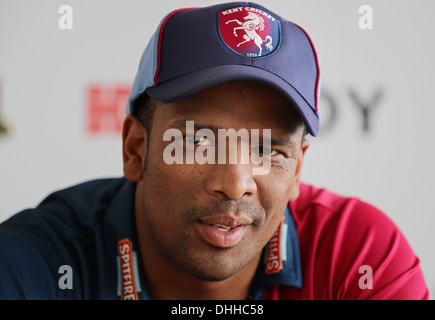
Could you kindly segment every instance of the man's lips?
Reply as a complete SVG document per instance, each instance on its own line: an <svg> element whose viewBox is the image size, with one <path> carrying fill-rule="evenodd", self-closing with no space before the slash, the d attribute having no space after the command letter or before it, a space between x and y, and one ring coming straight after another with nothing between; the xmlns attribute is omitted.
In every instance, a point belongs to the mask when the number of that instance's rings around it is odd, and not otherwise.
<svg viewBox="0 0 435 320"><path fill-rule="evenodd" d="M243 226L247 225L252 224L252 219L250 218L246 215L242 213L240 213L236 215L232 214L228 214L209 216L201 218L199 218L199 221L206 224L214 225L218 225L225 226L230 228L234 228L238 226Z"/></svg>
<svg viewBox="0 0 435 320"><path fill-rule="evenodd" d="M199 232L205 241L214 246L224 248L232 247L239 243L243 236L248 225L252 223L251 219L244 215L237 216L229 215L220 215L222 216L207 217L199 220Z"/></svg>

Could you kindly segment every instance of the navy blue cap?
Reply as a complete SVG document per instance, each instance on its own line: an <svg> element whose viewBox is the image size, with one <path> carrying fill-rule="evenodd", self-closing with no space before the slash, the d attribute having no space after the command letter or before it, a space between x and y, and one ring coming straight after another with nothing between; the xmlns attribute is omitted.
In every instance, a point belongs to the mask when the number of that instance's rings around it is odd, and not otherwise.
<svg viewBox="0 0 435 320"><path fill-rule="evenodd" d="M264 7L251 2L233 2L206 7L174 10L164 18L150 40L142 56L137 74L128 100L127 114L131 114L134 101L145 92L153 99L168 103L188 96L209 87L223 82L235 80L254 80L266 83L280 90L297 108L311 135L317 136L319 128L318 103L320 87L320 71L315 49L307 33L299 26L282 18Z"/></svg>

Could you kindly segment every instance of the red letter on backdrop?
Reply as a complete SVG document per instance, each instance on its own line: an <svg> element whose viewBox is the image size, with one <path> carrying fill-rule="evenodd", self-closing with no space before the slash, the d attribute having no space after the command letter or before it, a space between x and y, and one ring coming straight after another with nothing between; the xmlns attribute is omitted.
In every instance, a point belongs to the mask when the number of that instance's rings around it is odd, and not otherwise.
<svg viewBox="0 0 435 320"><path fill-rule="evenodd" d="M87 93L88 102L87 109L87 129L90 133L113 132L117 133L121 131L123 122L125 115L126 105L131 87L129 86L111 86L93 85L88 88Z"/></svg>

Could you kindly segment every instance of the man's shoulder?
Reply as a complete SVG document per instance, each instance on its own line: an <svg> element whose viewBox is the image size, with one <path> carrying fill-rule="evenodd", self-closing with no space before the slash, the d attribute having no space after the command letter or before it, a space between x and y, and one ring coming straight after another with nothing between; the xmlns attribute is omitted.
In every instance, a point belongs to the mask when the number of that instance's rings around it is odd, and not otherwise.
<svg viewBox="0 0 435 320"><path fill-rule="evenodd" d="M361 227L360 221L367 225L377 225L381 224L384 226L389 225L394 228L395 226L391 219L382 211L377 207L355 196L345 196L331 191L325 188L321 188L311 185L301 183L300 190L300 196L291 204L293 213L296 219L300 222L307 220L320 220L326 223L331 222L337 223L341 219L350 220L347 222L357 222Z"/></svg>
<svg viewBox="0 0 435 320"><path fill-rule="evenodd" d="M311 244L315 238L319 245L324 246L329 243L332 249L336 249L339 245L343 248L355 248L368 244L384 246L390 242L392 238L397 237L404 238L399 228L387 214L375 206L357 197L341 195L324 188L320 188L304 183L301 187L300 197L291 204L292 211L301 241L303 242L305 238L310 239Z"/></svg>
<svg viewBox="0 0 435 320"><path fill-rule="evenodd" d="M301 250L301 259L304 271L304 283L306 298L343 299L418 299L427 298L427 288L420 268L419 261L404 235L399 228L388 215L371 204L356 197L343 196L327 190L305 184L301 186L300 198L290 204L298 233ZM366 268L370 268L376 277L376 281L373 285L374 290L363 290L360 280ZM328 289L317 291L306 291L311 286Z"/></svg>
<svg viewBox="0 0 435 320"><path fill-rule="evenodd" d="M79 214L82 212L86 212L92 209L98 209L98 206L109 206L114 196L127 181L125 178L107 178L105 179L100 179L87 181L53 192L40 203L37 208L43 210L52 210L54 206L60 207L67 210L74 211Z"/></svg>
<svg viewBox="0 0 435 320"><path fill-rule="evenodd" d="M111 178L86 181L63 189L58 190L50 194L35 207L24 210L12 216L1 224L0 227L11 227L16 226L20 229L36 225L44 226L49 225L60 227L75 226L79 224L85 227L94 223L104 215L105 210L110 204L115 194L122 186L125 182L125 178Z"/></svg>
<svg viewBox="0 0 435 320"><path fill-rule="evenodd" d="M0 273L7 276L0 280L0 297L16 299L21 298L44 299L52 297L59 297L57 282L59 275L59 268L63 265L71 265L75 271L81 269L85 264L94 267L95 249L95 238L106 233L100 230L107 210L120 188L125 184L126 180L122 178L94 180L82 183L51 193L36 207L19 212L0 224ZM61 291L62 294L68 291Z"/></svg>

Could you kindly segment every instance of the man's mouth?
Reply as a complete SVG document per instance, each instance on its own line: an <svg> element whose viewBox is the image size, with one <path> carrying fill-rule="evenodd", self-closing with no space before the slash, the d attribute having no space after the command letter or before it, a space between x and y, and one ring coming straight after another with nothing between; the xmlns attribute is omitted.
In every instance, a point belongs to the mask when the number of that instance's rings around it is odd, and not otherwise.
<svg viewBox="0 0 435 320"><path fill-rule="evenodd" d="M209 217L199 220L199 233L206 242L216 247L225 248L229 248L238 244L241 240L247 228L252 222L252 220L244 215L237 216L231 215L219 215L221 216Z"/></svg>
<svg viewBox="0 0 435 320"><path fill-rule="evenodd" d="M227 232L233 229L234 229L234 228L227 226L219 224L210 224L210 226L218 230L223 232Z"/></svg>

